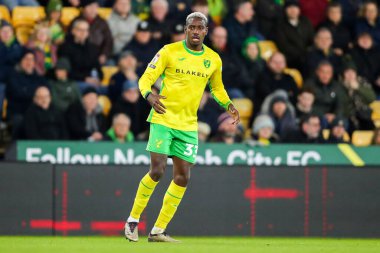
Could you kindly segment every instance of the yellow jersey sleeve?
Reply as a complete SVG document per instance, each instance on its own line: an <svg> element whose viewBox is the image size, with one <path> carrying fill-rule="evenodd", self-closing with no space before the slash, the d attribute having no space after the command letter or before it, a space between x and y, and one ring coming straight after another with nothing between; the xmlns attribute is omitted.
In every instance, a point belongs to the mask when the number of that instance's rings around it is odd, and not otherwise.
<svg viewBox="0 0 380 253"><path fill-rule="evenodd" d="M218 58L217 65L216 69L210 78L210 82L209 84L211 93L216 102L225 109L227 110L230 103L231 104L232 103L224 87L222 80L222 62L219 56Z"/></svg>
<svg viewBox="0 0 380 253"><path fill-rule="evenodd" d="M139 80L139 88L141 93L144 98L146 98L148 94L152 92L151 87L165 70L168 60L167 51L165 47L163 47L154 57L150 63L148 65L144 73L140 79Z"/></svg>

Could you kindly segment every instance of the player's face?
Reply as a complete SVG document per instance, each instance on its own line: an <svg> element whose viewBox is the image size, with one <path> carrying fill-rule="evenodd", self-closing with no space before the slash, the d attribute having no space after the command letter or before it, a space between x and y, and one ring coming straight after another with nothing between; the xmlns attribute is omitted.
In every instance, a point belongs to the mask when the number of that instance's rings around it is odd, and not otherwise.
<svg viewBox="0 0 380 253"><path fill-rule="evenodd" d="M204 39L208 32L208 29L202 19L196 18L194 18L185 28L186 39L188 43L189 44L193 47L196 47L203 44Z"/></svg>

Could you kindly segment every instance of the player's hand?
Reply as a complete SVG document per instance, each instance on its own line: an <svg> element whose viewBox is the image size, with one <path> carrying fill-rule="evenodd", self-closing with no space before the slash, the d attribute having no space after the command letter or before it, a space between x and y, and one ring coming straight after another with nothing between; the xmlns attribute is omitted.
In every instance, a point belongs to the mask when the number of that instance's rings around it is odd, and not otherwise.
<svg viewBox="0 0 380 253"><path fill-rule="evenodd" d="M161 95L157 95L152 93L150 93L147 98L147 99L150 104L154 109L157 113L162 114L164 114L166 112L166 108L162 103L160 100L161 99L166 99L166 97Z"/></svg>
<svg viewBox="0 0 380 253"><path fill-rule="evenodd" d="M233 104L230 104L227 111L234 120L235 121L231 124L237 125L240 121L240 116L238 111L234 106Z"/></svg>

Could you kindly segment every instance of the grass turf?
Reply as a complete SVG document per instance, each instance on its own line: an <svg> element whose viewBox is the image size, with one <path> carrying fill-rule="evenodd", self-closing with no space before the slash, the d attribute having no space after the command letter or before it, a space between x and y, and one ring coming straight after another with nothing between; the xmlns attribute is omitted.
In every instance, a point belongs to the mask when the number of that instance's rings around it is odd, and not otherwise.
<svg viewBox="0 0 380 253"><path fill-rule="evenodd" d="M288 253L326 253L330 252L335 253L345 253L349 252L362 253L380 252L380 240L368 239L329 239L279 238L259 238L237 237L177 237L183 242L179 244L148 243L145 236L137 243L131 243L127 241L122 237L42 237L0 236L0 253L73 253L77 252L84 253L98 253L109 252L116 253L120 252L127 253L188 253L210 253L214 252L223 253L262 253L271 253L275 252Z"/></svg>

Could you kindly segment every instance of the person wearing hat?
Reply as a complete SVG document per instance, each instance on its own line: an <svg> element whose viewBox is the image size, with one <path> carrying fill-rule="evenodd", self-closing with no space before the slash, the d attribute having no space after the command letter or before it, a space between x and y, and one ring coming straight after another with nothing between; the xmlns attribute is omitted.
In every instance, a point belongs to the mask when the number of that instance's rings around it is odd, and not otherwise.
<svg viewBox="0 0 380 253"><path fill-rule="evenodd" d="M228 113L225 112L219 116L217 121L218 125L217 133L216 133L214 137L211 138L211 142L230 144L238 143L242 141L242 132L240 128L235 124L231 124L235 121L234 120Z"/></svg>
<svg viewBox="0 0 380 253"><path fill-rule="evenodd" d="M68 138L64 113L54 106L51 102L52 102L50 90L45 86L41 86L36 89L33 99L33 103L29 107L25 114L23 128L25 135L25 139L32 140L64 140Z"/></svg>
<svg viewBox="0 0 380 253"><path fill-rule="evenodd" d="M132 39L137 29L137 26L140 21L140 19L131 12L131 0L116 0L113 6L113 9L109 19L107 21L111 31L113 38L113 57L119 55L122 51L123 47L127 45Z"/></svg>
<svg viewBox="0 0 380 253"><path fill-rule="evenodd" d="M348 119L349 125L348 131L351 133L356 130L371 130L375 127L371 118L372 111L369 105L376 99L376 95L371 85L365 78L358 76L356 64L350 61L345 63L343 67L342 78L343 89L342 96L342 100L344 105L343 110L343 118Z"/></svg>
<svg viewBox="0 0 380 253"><path fill-rule="evenodd" d="M285 55L289 68L296 68L302 71L305 62L305 58L307 51L308 47L313 43L313 38L314 30L312 25L310 21L306 17L302 16L298 1L294 0L286 0L284 7L285 14L284 18L280 21L275 30L275 40L276 44L281 52Z"/></svg>
<svg viewBox="0 0 380 253"><path fill-rule="evenodd" d="M63 25L62 25L60 20L61 18L61 14L63 6L61 0L50 0L47 5L46 8L46 20L48 24L52 41L54 44L58 45L62 43L63 43L65 37L65 33L63 29Z"/></svg>
<svg viewBox="0 0 380 253"><path fill-rule="evenodd" d="M348 141L344 140L345 136L346 134L347 136L345 120L344 119L340 117L336 117L330 125L330 129L329 136L327 140L327 143L335 144L344 143L349 143Z"/></svg>
<svg viewBox="0 0 380 253"><path fill-rule="evenodd" d="M68 129L70 137L73 140L99 141L103 139L103 134L107 128L107 122L103 114L102 114L100 106L98 104L98 93L96 89L92 87L88 87L83 91L81 100L74 103L69 106L66 112L66 116Z"/></svg>
<svg viewBox="0 0 380 253"><path fill-rule="evenodd" d="M68 30L69 34L73 32L73 24L79 19L85 19L89 24L89 33L88 40L96 46L99 52L99 56L98 60L101 65L105 64L107 60L112 56L113 50L113 39L112 34L107 22L102 18L98 14L99 3L95 0L81 0L81 4L82 10L80 15L74 19L70 25Z"/></svg>
<svg viewBox="0 0 380 253"><path fill-rule="evenodd" d="M69 79L69 75L71 68L69 60L65 58L60 58L57 62L56 66L54 70L54 77L49 82L51 87L52 101L53 105L57 107L61 111L65 112L70 105L81 100L81 95L78 86L76 82Z"/></svg>
<svg viewBox="0 0 380 253"><path fill-rule="evenodd" d="M211 128L208 124L204 122L198 121L198 138L199 142L203 142L203 143L207 141L211 132Z"/></svg>
<svg viewBox="0 0 380 253"><path fill-rule="evenodd" d="M263 114L261 114L256 117L253 123L252 128L253 140L257 142L257 144L264 146L266 146L277 140L276 136L274 133L274 127L275 129L274 123L272 119L269 115Z"/></svg>
<svg viewBox="0 0 380 253"><path fill-rule="evenodd" d="M141 76L149 63L159 49L159 45L156 40L152 39L151 24L147 21L141 21L138 25L137 30L131 42L123 48L123 51L132 51L137 60L137 67L136 71L139 77Z"/></svg>
<svg viewBox="0 0 380 253"><path fill-rule="evenodd" d="M137 82L138 78L136 71L137 65L137 60L131 51L125 51L120 54L118 61L118 71L110 78L110 82L108 88L108 96L113 104L119 99L121 95L123 90L123 86L124 82L128 80L132 82Z"/></svg>
<svg viewBox="0 0 380 253"><path fill-rule="evenodd" d="M372 37L370 33L364 32L359 34L353 49L348 53L351 57L357 68L358 75L363 77L367 79L371 83L374 90L377 96L380 97L380 81L379 77L380 61L379 62L380 56L380 52Z"/></svg>
<svg viewBox="0 0 380 253"><path fill-rule="evenodd" d="M184 40L186 37L184 31L184 25L181 23L175 23L172 25L171 36L171 42L176 42Z"/></svg>
<svg viewBox="0 0 380 253"><path fill-rule="evenodd" d="M110 118L119 113L123 113L129 116L131 120L131 131L139 140L148 131L149 124L145 121L149 114L149 107L141 97L139 93L138 85L137 80L128 80L128 79L124 81L121 92L121 97L114 103L110 113Z"/></svg>

